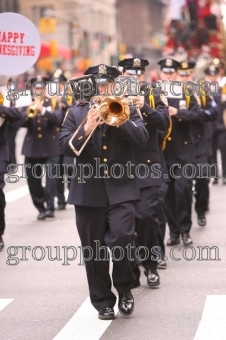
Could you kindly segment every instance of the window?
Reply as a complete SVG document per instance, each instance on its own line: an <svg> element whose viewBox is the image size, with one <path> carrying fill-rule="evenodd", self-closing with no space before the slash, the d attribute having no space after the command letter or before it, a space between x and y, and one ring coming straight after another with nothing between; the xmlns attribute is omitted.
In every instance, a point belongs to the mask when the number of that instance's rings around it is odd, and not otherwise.
<svg viewBox="0 0 226 340"><path fill-rule="evenodd" d="M44 17L45 15L45 11L47 10L51 10L55 9L51 6L47 6L43 7L45 6L40 7L42 6L37 7L39 6L35 6L33 7L32 8L32 17L34 24L38 25L40 20L40 18Z"/></svg>
<svg viewBox="0 0 226 340"><path fill-rule="evenodd" d="M18 0L0 0L0 13L7 12L18 12Z"/></svg>

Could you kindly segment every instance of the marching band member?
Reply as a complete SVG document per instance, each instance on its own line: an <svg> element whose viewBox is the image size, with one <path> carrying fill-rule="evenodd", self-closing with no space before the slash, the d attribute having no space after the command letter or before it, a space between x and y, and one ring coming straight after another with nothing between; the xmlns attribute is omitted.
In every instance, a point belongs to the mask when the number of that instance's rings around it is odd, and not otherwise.
<svg viewBox="0 0 226 340"><path fill-rule="evenodd" d="M58 135L63 119L62 110L58 107L52 108L51 98L46 96L46 83L50 78L39 76L30 80L33 88L34 106L23 109L23 116L21 126L27 128L27 132L22 147L22 153L25 157L26 170L29 189L33 203L39 212L37 219L42 221L48 217L54 217L55 178L57 169L55 164L59 164L60 152L58 146ZM46 175L46 184L45 189L42 185L43 170L42 165L45 165Z"/></svg>
<svg viewBox="0 0 226 340"><path fill-rule="evenodd" d="M131 292L136 280L133 271L135 264L134 234L135 222L135 204L140 197L139 182L132 165L128 171L117 170L123 168L128 164L135 164L132 148L137 147L142 147L148 142L148 133L135 108L129 106L130 118L118 127L99 123L92 136L80 155L76 157L76 163L77 169L84 169L84 173L79 170L70 183L68 203L75 206L77 228L84 251L84 257L87 258L87 247L92 248L92 256L85 262L91 302L99 312L99 319L105 320L114 319L114 306L116 302L116 297L111 290L111 281L109 273L109 260L105 251L105 257L95 261L98 255L97 246L98 241L98 248L106 246L114 252L112 277L114 286L119 294L119 300L118 305L120 313L125 316L131 315L134 308L134 300ZM73 157L74 153L70 147L69 142L79 125L89 112L86 123L81 128L73 143L73 148L80 148L95 126L99 115L99 107L92 107L89 111L89 102L82 101L74 108L70 109L63 123L59 141L61 151L67 155ZM100 93L104 94L106 90L111 93L112 83L120 73L116 68L102 64L88 68L84 75L96 75ZM131 258L127 256L126 247L131 247ZM87 163L94 169L93 174L89 173ZM100 163L99 173L97 173L97 159ZM84 174L86 179L84 182ZM121 256L118 247L121 251Z"/></svg>
<svg viewBox="0 0 226 340"><path fill-rule="evenodd" d="M157 270L158 263L156 259L157 243L158 225L158 213L159 193L161 185L161 177L155 171L160 169L159 164L161 160L158 142L158 130L166 131L169 127L169 119L167 99L161 94L159 95L155 89L151 87L144 93L145 89L143 85L140 95L132 97L134 105L138 106L142 114L145 126L149 135L148 143L141 149L134 149L135 160L136 164L145 164L145 168L140 168L140 177L139 181L141 194L141 199L136 206L136 231L138 235L137 244L142 247L146 247L149 251L148 257L140 262L145 269L145 274L147 277L147 284L151 287L156 286L160 284L160 279ZM123 76L138 75L138 81L142 81L144 76L145 68L149 63L147 60L135 57L122 60L117 64L123 68ZM139 285L139 274L137 274L137 281L136 285ZM146 177L145 173L148 169L148 174Z"/></svg>
<svg viewBox="0 0 226 340"><path fill-rule="evenodd" d="M206 217L205 215L208 210L209 198L209 179L210 175L207 168L209 159L210 142L209 129L207 122L212 122L216 120L218 115L218 109L217 105L212 96L208 93L206 93L208 89L204 85L202 82L199 82L197 88L200 93L197 94L199 103L203 109L204 113L203 121L192 121L192 133L195 145L196 164L197 166L197 176L195 176L195 190L194 194L195 198L195 210L197 214L197 218L199 226L206 226ZM187 61L183 61L178 72L181 78L185 80L192 80L193 70L195 66L194 62ZM199 174L200 166L203 166L202 173Z"/></svg>
<svg viewBox="0 0 226 340"><path fill-rule="evenodd" d="M0 251L4 247L3 236L5 228L5 212L4 214L6 204L3 189L5 185L4 179L4 175L7 171L7 166L9 162L9 151L7 139L7 124L19 121L21 118L21 113L17 108L13 107L6 107L2 104L0 104Z"/></svg>
<svg viewBox="0 0 226 340"><path fill-rule="evenodd" d="M53 74L52 77L52 81L54 82L58 82L59 84L60 95L51 98L52 103L52 107L55 108L57 104L61 109L62 110L63 118L64 118L66 113L69 108L75 105L75 103L74 99L72 95L67 95L68 90L66 85L67 79L61 69L57 69ZM64 169L63 164L73 164L74 160L72 157L69 157L61 153L60 155L59 166L59 172L60 176L56 178L56 190L55 194L57 198L57 204L58 202L57 210L65 210L66 206L66 202L64 192L65 188L64 187ZM70 176L72 174L70 173L71 167L68 167L68 172Z"/></svg>
<svg viewBox="0 0 226 340"><path fill-rule="evenodd" d="M169 113L171 118L172 126L170 133L165 141L165 145L164 154L167 166L169 170L170 181L168 190L166 195L167 219L170 230L170 238L167 242L167 246L173 246L180 243L180 235L185 246L191 245L192 241L190 235L190 231L192 223L191 217L192 195L192 167L189 165L195 165L195 148L192 134L191 125L191 121L202 121L203 117L203 113L195 98L191 93L186 97L183 90L182 98L168 98L169 106ZM178 77L177 71L180 67L180 63L170 57L159 61L160 69L160 80L176 81Z"/></svg>

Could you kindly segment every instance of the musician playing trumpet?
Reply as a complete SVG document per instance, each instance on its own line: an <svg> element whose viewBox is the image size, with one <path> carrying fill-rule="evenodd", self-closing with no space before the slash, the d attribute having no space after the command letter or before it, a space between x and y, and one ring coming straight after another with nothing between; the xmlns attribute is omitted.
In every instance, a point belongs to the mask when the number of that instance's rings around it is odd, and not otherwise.
<svg viewBox="0 0 226 340"><path fill-rule="evenodd" d="M132 315L134 308L134 300L131 291L135 282L133 271L135 265L134 248L135 204L140 197L138 177L136 178L134 166L126 172L127 165L134 164L132 147L143 147L149 138L143 122L139 116L135 107L129 106L130 119L125 119L124 124L112 126L104 123L100 120L100 113L105 100L104 93L111 93L113 80L121 74L116 68L102 64L88 68L85 75L96 75L100 93L104 97L99 106L90 108L90 102L83 100L74 108L70 109L63 123L60 135L59 143L61 151L69 156L75 156L74 152L69 144L76 130L89 112L87 119L72 142L75 150L79 149L92 131L92 136L76 160L77 173L71 181L70 186L68 203L75 206L77 227L82 246L92 250L92 254L88 260L88 252L84 249L84 257L90 294L91 302L99 313L99 319L108 320L115 318L114 309L116 297L111 288L111 279L109 273L109 259L107 247L112 251L113 267L113 284L119 295L118 307L122 315L127 316ZM127 247L131 248L131 257L126 253ZM99 254L97 247L103 247ZM124 255L120 256L123 251Z"/></svg>
<svg viewBox="0 0 226 340"><path fill-rule="evenodd" d="M139 253L140 260L142 259L141 263L144 268L144 272L147 278L147 284L150 288L160 285L160 278L157 269L158 263L157 259L161 260L161 255L157 248L158 220L158 210L161 181L160 152L158 142L158 130L165 131L169 128L169 117L167 100L158 88L154 88L149 85L148 89L144 86L140 88L140 93L133 97L134 104L139 107L143 117L145 125L149 135L148 143L141 149L134 149L135 162L138 164L142 163L146 166L140 169L140 180L141 200L136 206L136 231L138 235L137 242L137 246L146 247L149 251L149 255ZM137 75L139 82L144 81L144 77L145 67L149 64L148 60L135 57L122 60L117 64L123 68L123 76ZM140 285L139 279L140 272L137 266L135 271L137 279L136 286Z"/></svg>
<svg viewBox="0 0 226 340"><path fill-rule="evenodd" d="M32 85L34 101L29 108L24 108L21 126L27 128L27 132L23 144L22 153L25 157L26 170L29 189L33 203L36 208L39 212L37 219L42 221L48 217L54 217L54 199L55 193L57 164L59 164L60 153L57 140L59 132L63 119L63 112L57 103L53 108L52 102L50 97L47 97L47 82L50 78L39 76L30 80ZM43 174L46 174L46 182L45 189L42 185Z"/></svg>

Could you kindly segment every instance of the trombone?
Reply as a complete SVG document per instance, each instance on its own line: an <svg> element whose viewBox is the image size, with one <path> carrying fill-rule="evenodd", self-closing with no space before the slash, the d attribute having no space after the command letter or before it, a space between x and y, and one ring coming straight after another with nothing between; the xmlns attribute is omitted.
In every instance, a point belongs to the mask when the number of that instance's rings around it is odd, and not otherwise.
<svg viewBox="0 0 226 340"><path fill-rule="evenodd" d="M101 120L106 124L112 126L119 126L125 123L130 117L130 110L129 105L127 100L123 98L126 91L126 89L124 89L122 96L109 96L103 99L99 97L94 98L94 99L90 104L89 109L93 107L95 108L99 107L99 117L95 126L86 139L80 150L77 150L72 143L75 138L78 134L80 130L85 124L88 118L90 110L89 111L84 119L78 127L69 141L69 146L78 157L85 147L92 136L98 125Z"/></svg>

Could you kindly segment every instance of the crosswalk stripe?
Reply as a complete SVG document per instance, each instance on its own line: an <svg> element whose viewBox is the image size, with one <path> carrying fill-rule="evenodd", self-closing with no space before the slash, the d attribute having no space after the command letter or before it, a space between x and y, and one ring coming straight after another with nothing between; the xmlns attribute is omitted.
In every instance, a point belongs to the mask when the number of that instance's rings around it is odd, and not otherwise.
<svg viewBox="0 0 226 340"><path fill-rule="evenodd" d="M7 305L11 303L14 299L0 299L0 311L2 311Z"/></svg>
<svg viewBox="0 0 226 340"><path fill-rule="evenodd" d="M195 336L194 340L226 340L226 295L207 295L207 296L201 320Z"/></svg>
<svg viewBox="0 0 226 340"><path fill-rule="evenodd" d="M64 327L56 336L53 340L66 340L71 339L94 340L99 340L100 338L109 326L113 320L102 320L98 319L98 313L91 304L89 296L74 315ZM117 307L115 307L116 314L118 311Z"/></svg>
<svg viewBox="0 0 226 340"><path fill-rule="evenodd" d="M18 188L5 193L5 198L7 203L11 203L29 194L29 190L27 185L25 185L23 186Z"/></svg>

